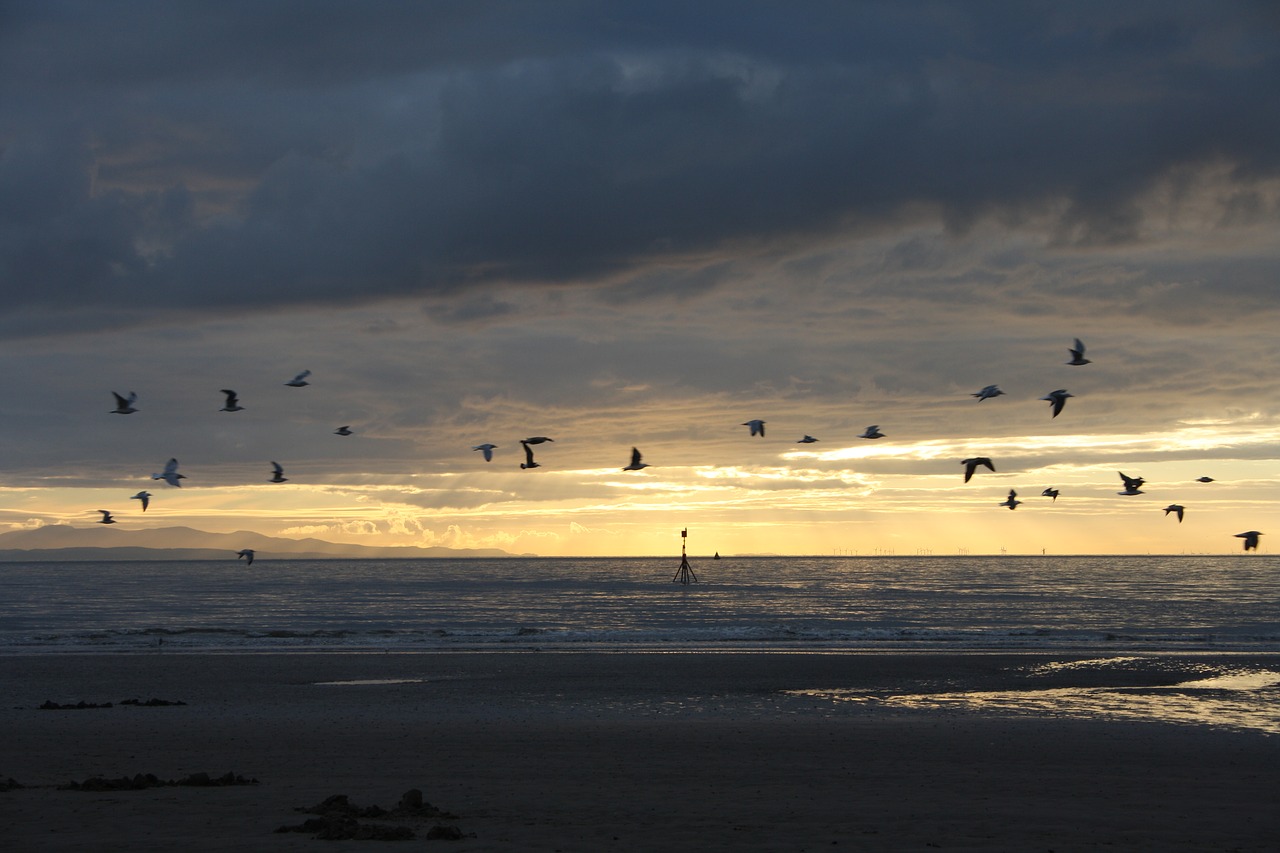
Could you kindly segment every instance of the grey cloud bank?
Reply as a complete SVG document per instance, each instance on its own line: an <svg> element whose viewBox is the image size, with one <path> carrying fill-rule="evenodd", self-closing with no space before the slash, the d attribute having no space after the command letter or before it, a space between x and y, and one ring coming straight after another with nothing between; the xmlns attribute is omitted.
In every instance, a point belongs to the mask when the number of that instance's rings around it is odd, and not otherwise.
<svg viewBox="0 0 1280 853"><path fill-rule="evenodd" d="M943 240L971 234L985 223L1028 234L1033 265L1141 243L1182 216L1232 234L1275 223L1280 163L1280 19L1268 4L762 4L700 4L322 3L15 3L0 12L0 291L10 312L30 312L8 335L93 325L83 312L110 309L100 322L127 324L191 309L235 311L461 293L497 285L601 284L609 300L672 300L723 290L764 263L818 258L840 242L939 223ZM1272 294L1276 257L1261 249L1141 278L1121 303L1139 309L1159 283L1195 306L1211 296L1252 305ZM892 283L895 295L960 300L1018 287L993 268L989 291L973 278L953 287L920 242L902 242L894 262L914 273ZM480 292L437 313L439 319L467 323L511 318L514 304ZM1076 274L1041 282L1039 298L1072 298L1092 289Z"/></svg>

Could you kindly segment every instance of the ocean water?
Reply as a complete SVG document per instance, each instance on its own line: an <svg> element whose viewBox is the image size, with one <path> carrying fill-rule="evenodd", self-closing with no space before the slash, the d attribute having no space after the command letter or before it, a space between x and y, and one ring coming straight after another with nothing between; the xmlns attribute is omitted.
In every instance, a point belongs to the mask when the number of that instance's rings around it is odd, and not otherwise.
<svg viewBox="0 0 1280 853"><path fill-rule="evenodd" d="M620 653L640 651L815 653L922 652L1027 654L1009 689L953 692L938 688L872 696L856 686L794 691L834 709L853 704L946 711L1155 720L1280 734L1280 556L1245 554L1232 556L1068 557L772 557L691 560L699 581L685 586L674 581L678 559L525 559L290 561L89 562L0 564L0 656L80 653L237 652L593 651Z"/></svg>
<svg viewBox="0 0 1280 853"><path fill-rule="evenodd" d="M1062 650L1115 653L1127 650L1280 651L1280 558L1253 554L1227 557L771 557L691 560L699 582L687 586L673 582L679 559L534 559L257 561L250 567L239 561L0 563L0 654L142 650L152 648L266 651L581 648L633 649L962 650Z"/></svg>

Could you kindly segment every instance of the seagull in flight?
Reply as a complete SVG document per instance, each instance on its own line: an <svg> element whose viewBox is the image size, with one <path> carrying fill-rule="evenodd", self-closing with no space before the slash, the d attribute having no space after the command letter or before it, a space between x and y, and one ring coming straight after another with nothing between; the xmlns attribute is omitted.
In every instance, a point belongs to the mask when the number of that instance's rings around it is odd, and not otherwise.
<svg viewBox="0 0 1280 853"><path fill-rule="evenodd" d="M235 391L230 389L221 389L221 391L226 397L225 406L219 411L230 412L242 411L244 409L239 404L238 397Z"/></svg>
<svg viewBox="0 0 1280 853"><path fill-rule="evenodd" d="M101 513L103 517L100 519L99 523L106 524L114 524L116 522L111 513L106 510L96 510Z"/></svg>
<svg viewBox="0 0 1280 853"><path fill-rule="evenodd" d="M311 370L304 370L289 381L283 384L292 387L302 387L310 384L306 380L311 373Z"/></svg>
<svg viewBox="0 0 1280 853"><path fill-rule="evenodd" d="M629 465L624 467L622 470L640 470L646 467L649 467L647 463L642 462L642 457L641 453L637 448L633 447L631 453L631 460Z"/></svg>
<svg viewBox="0 0 1280 853"><path fill-rule="evenodd" d="M819 440L807 434L797 441L797 443L806 443L804 444L814 443Z"/></svg>
<svg viewBox="0 0 1280 853"><path fill-rule="evenodd" d="M991 459L986 457L976 457L964 460L960 463L965 466L965 473L964 482L968 483L978 466L984 466L993 472L996 471Z"/></svg>
<svg viewBox="0 0 1280 853"><path fill-rule="evenodd" d="M348 436L354 433L353 432L348 425L344 425L335 430L334 434L342 436Z"/></svg>
<svg viewBox="0 0 1280 853"><path fill-rule="evenodd" d="M1085 346L1079 338L1074 338L1074 347L1068 348L1072 356L1072 360L1065 364L1076 366L1092 363L1090 359L1084 358Z"/></svg>
<svg viewBox="0 0 1280 853"><path fill-rule="evenodd" d="M532 445L548 442L554 442L554 439L544 436L536 436L523 439L521 443Z"/></svg>
<svg viewBox="0 0 1280 853"><path fill-rule="evenodd" d="M1056 499L1059 495L1059 490L1051 487L1043 490L1041 494L1044 496L1048 496L1052 498L1055 503Z"/></svg>
<svg viewBox="0 0 1280 853"><path fill-rule="evenodd" d="M288 478L283 476L283 469L281 465L275 461L271 461L271 465L273 470L272 476L269 482L276 483L281 483L286 482Z"/></svg>
<svg viewBox="0 0 1280 853"><path fill-rule="evenodd" d="M493 456L493 451L498 446L490 443L486 443L472 447L472 451L481 451L486 462L491 461Z"/></svg>
<svg viewBox="0 0 1280 853"><path fill-rule="evenodd" d="M524 450L526 457L526 462L520 464L520 469L530 469L540 467L540 464L535 461L532 448L527 440L521 440L521 444Z"/></svg>
<svg viewBox="0 0 1280 853"><path fill-rule="evenodd" d="M1171 504L1163 509L1167 517L1171 513L1175 513L1180 524L1182 522L1184 513L1184 506L1176 504Z"/></svg>
<svg viewBox="0 0 1280 853"><path fill-rule="evenodd" d="M253 549L242 549L237 554L237 559L246 559L246 565L252 565L254 560L255 552Z"/></svg>
<svg viewBox="0 0 1280 853"><path fill-rule="evenodd" d="M983 400L1006 394L995 384L986 386L978 392L972 394L971 396L976 397L980 403Z"/></svg>
<svg viewBox="0 0 1280 853"><path fill-rule="evenodd" d="M1063 389L1059 389L1051 392L1039 399L1051 402L1052 413L1052 417L1056 417L1062 410L1065 404L1066 399L1074 396Z"/></svg>
<svg viewBox="0 0 1280 853"><path fill-rule="evenodd" d="M146 511L149 505L150 493L144 490L139 492L131 497L130 499L136 499L140 500L142 507L142 511Z"/></svg>
<svg viewBox="0 0 1280 853"><path fill-rule="evenodd" d="M166 463L162 473L154 473L151 475L153 480L164 480L169 486L181 487L179 479L185 479L185 475L177 473L178 461L176 458L172 458Z"/></svg>
<svg viewBox="0 0 1280 853"><path fill-rule="evenodd" d="M112 393L116 402L116 408L110 413L127 414L138 411L133 405L137 400L137 392L130 392L127 398L113 391Z"/></svg>
<svg viewBox="0 0 1280 853"><path fill-rule="evenodd" d="M1007 507L1011 510L1015 510L1017 506L1022 502L1018 500L1016 490L1010 489L1008 496L1005 501L998 505Z"/></svg>
<svg viewBox="0 0 1280 853"><path fill-rule="evenodd" d="M765 420L754 419L740 424L750 427L750 436L765 436Z"/></svg>
<svg viewBox="0 0 1280 853"><path fill-rule="evenodd" d="M1214 478L1206 476L1203 476L1196 479L1197 482L1206 483L1214 482Z"/></svg>
<svg viewBox="0 0 1280 853"><path fill-rule="evenodd" d="M1142 494L1141 487L1146 481L1141 477L1135 478L1129 477L1122 472L1118 472L1124 484L1124 490L1117 494L1132 496L1133 495Z"/></svg>
<svg viewBox="0 0 1280 853"><path fill-rule="evenodd" d="M877 425L869 425L859 437L866 439L878 439L886 436L882 433Z"/></svg>
<svg viewBox="0 0 1280 853"><path fill-rule="evenodd" d="M1256 550L1258 546L1258 537L1264 534L1257 531L1248 531L1242 533L1234 534L1235 537L1244 539L1244 544L1243 546L1245 551L1252 550Z"/></svg>

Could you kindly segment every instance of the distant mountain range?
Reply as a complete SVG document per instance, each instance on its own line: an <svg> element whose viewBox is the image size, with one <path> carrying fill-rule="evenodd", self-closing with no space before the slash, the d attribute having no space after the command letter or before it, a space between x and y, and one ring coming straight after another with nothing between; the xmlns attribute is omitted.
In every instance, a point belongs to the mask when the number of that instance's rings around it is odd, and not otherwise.
<svg viewBox="0 0 1280 853"><path fill-rule="evenodd" d="M252 532L212 533L185 527L174 527L132 530L102 525L89 528L66 525L48 525L43 527L0 534L0 561L153 560L182 560L233 559L241 549L254 549L257 559L370 559L533 556L512 554L500 549L456 549L444 547L389 546L383 547L333 543L314 538L294 539L268 536Z"/></svg>

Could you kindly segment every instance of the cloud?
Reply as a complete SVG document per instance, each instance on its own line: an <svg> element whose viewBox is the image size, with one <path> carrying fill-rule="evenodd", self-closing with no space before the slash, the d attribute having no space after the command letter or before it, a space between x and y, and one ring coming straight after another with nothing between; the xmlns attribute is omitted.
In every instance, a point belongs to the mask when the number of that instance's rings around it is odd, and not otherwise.
<svg viewBox="0 0 1280 853"><path fill-rule="evenodd" d="M225 4L214 17L198 4L133 4L106 12L93 4L11 4L0 52L6 118L0 120L0 270L6 304L47 313L74 306L113 306L125 323L152 312L243 310L461 292L495 284L605 283L615 300L678 299L728 287L734 278L725 258L863 238L911 223L941 223L949 235L964 235L985 222L1037 227L1039 243L1077 251L1134 244L1165 210L1148 204L1154 187L1213 171L1219 180L1218 221L1224 229L1274 219L1280 96L1272 85L1280 58L1262 6L1185 3L1123 8L1086 4L1050 11L1015 3L960 8L941 4L763 7L746 16L734 3L693 12L671 3L594 15L576 5L448 4ZM514 304L479 294L436 314L451 323L502 317ZM900 259L917 266L930 256L915 252Z"/></svg>

